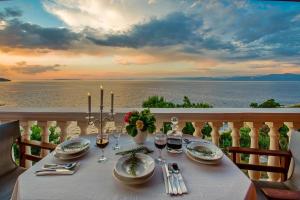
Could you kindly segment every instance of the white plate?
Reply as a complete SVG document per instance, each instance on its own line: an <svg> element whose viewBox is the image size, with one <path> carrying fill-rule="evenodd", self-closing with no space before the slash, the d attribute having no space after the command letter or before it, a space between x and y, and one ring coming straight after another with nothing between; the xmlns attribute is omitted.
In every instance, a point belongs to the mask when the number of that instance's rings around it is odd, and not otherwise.
<svg viewBox="0 0 300 200"><path fill-rule="evenodd" d="M215 165L220 163L220 160L213 161L209 161L198 159L197 159L190 154L187 150L184 150L184 151L189 159L190 159L198 163L210 165Z"/></svg>
<svg viewBox="0 0 300 200"><path fill-rule="evenodd" d="M82 138L73 138L75 139L68 140L60 144L56 147L55 152L56 152L62 155L67 155L76 154L81 152L87 149L90 145L90 141L86 139ZM77 146L79 147L76 147Z"/></svg>
<svg viewBox="0 0 300 200"><path fill-rule="evenodd" d="M198 160L211 161L217 161L223 158L224 153L216 146L214 144L203 141L196 141L198 142L193 142L187 145L186 148L187 152L193 157ZM201 153L196 150L211 152L211 154ZM190 150L192 149L197 149L195 150Z"/></svg>
<svg viewBox="0 0 300 200"><path fill-rule="evenodd" d="M54 152L54 157L60 160L71 160L79 158L83 156L88 152L89 148L89 147L84 150L78 153L74 154L69 154L71 155L65 154L61 154L55 151Z"/></svg>
<svg viewBox="0 0 300 200"><path fill-rule="evenodd" d="M139 160L137 164L136 174L135 176L130 173L130 164L128 161L131 155L126 155L119 158L114 168L116 173L121 177L123 177L129 179L133 179L146 177L154 171L155 167L155 162L153 158L145 154L137 153L136 156Z"/></svg>
<svg viewBox="0 0 300 200"><path fill-rule="evenodd" d="M120 176L115 172L117 171L113 170L113 174L114 178L123 183L129 185L135 185L142 184L149 181L153 176L154 175L154 171L147 176L142 178L132 179L123 179L125 178Z"/></svg>

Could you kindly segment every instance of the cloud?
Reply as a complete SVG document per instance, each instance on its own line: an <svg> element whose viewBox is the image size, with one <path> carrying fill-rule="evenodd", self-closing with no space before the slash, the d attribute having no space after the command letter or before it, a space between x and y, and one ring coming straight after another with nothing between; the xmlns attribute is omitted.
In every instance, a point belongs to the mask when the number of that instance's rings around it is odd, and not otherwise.
<svg viewBox="0 0 300 200"><path fill-rule="evenodd" d="M13 17L18 17L22 16L22 11L17 7L6 7L8 8L4 8L4 10L0 12L0 19L3 19Z"/></svg>
<svg viewBox="0 0 300 200"><path fill-rule="evenodd" d="M43 3L45 9L50 13L56 16L64 22L71 30L80 31L87 27L96 29L100 32L106 33L129 30L134 25L154 16L161 17L175 11L179 5L175 3L179 1L169 0L158 1L152 0L132 0L128 1L120 0L108 0L104 1L94 0L45 0Z"/></svg>
<svg viewBox="0 0 300 200"><path fill-rule="evenodd" d="M79 41L79 35L65 28L47 28L37 25L29 23L23 23L17 19L13 19L6 22L5 28L0 31L0 46L4 46L18 48L34 48L57 49L69 49L73 42Z"/></svg>
<svg viewBox="0 0 300 200"><path fill-rule="evenodd" d="M48 72L56 72L61 70L62 65L56 64L51 66L35 65L29 65L24 61L23 61L16 63L16 66L12 67L11 70L16 72L19 73L31 75L33 75Z"/></svg>
<svg viewBox="0 0 300 200"><path fill-rule="evenodd" d="M199 33L197 31L203 24L202 20L195 18L197 17L192 15L188 15L178 12L169 15L162 19L155 18L143 24L139 24L134 26L130 31L120 34L107 35L106 38L100 38L86 37L90 40L96 44L101 45L107 46L128 47L132 48L155 47L162 47L176 45L182 45L187 50L192 48L197 50L204 49L214 50L221 49L230 49L234 47L228 42L226 43L220 40L216 37L211 37L211 36Z"/></svg>

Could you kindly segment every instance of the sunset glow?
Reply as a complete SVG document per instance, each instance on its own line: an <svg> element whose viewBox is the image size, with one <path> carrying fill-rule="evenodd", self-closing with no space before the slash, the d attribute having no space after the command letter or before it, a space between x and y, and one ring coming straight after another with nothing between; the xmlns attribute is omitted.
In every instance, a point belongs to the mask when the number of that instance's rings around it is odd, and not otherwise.
<svg viewBox="0 0 300 200"><path fill-rule="evenodd" d="M294 3L250 0L124 0L27 0L0 1L0 77L16 80L49 79L103 79L152 78L186 76L223 76L286 73L300 73L300 4Z"/></svg>

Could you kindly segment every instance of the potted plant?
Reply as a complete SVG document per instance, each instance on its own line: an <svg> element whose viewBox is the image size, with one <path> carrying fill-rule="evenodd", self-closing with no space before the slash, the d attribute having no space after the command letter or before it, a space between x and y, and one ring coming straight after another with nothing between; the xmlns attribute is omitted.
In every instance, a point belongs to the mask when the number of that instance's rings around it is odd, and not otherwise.
<svg viewBox="0 0 300 200"><path fill-rule="evenodd" d="M125 117L124 118L125 123L127 123L126 130L129 135L133 137L134 141L138 144L142 144L146 141L148 133L153 133L156 129L156 128L155 124L156 120L154 116L150 111L149 109L146 109L140 112L136 111L134 111L126 113Z"/></svg>

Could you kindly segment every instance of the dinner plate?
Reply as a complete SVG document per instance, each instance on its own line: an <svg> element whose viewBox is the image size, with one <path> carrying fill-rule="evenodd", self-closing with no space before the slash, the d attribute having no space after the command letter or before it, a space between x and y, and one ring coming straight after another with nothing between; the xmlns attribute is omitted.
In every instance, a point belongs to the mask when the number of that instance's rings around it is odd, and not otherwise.
<svg viewBox="0 0 300 200"><path fill-rule="evenodd" d="M154 159L150 156L145 154L137 153L136 156L138 159L137 163L136 164L135 174L134 176L131 172L131 164L129 161L131 155L126 155L119 158L116 164L114 169L116 173L117 174L121 177L129 179L133 179L149 177L147 176L153 172L155 168L155 163Z"/></svg>
<svg viewBox="0 0 300 200"><path fill-rule="evenodd" d="M188 158L192 160L193 161L197 162L198 163L210 165L215 165L220 163L220 160L211 161L203 160L193 157L187 150L184 150Z"/></svg>
<svg viewBox="0 0 300 200"><path fill-rule="evenodd" d="M121 176L117 173L116 172L114 168L113 173L114 178L123 183L129 185L135 185L142 184L147 182L153 177L154 173L154 171L150 173L150 174L145 177L141 178L129 179L123 179L125 178Z"/></svg>
<svg viewBox="0 0 300 200"><path fill-rule="evenodd" d="M87 149L90 145L90 141L86 139L82 138L73 138L75 139L68 140L60 144L56 147L55 152L59 153L61 155L67 155L76 154L81 152Z"/></svg>
<svg viewBox="0 0 300 200"><path fill-rule="evenodd" d="M186 148L187 153L191 156L197 160L212 161L216 161L221 160L224 154L218 147L211 143L209 143L202 141L196 141L198 142L193 142L187 145Z"/></svg>
<svg viewBox="0 0 300 200"><path fill-rule="evenodd" d="M54 152L54 157L60 160L71 160L79 158L83 156L88 152L89 148L89 147L80 152L75 154L61 154L55 151Z"/></svg>

